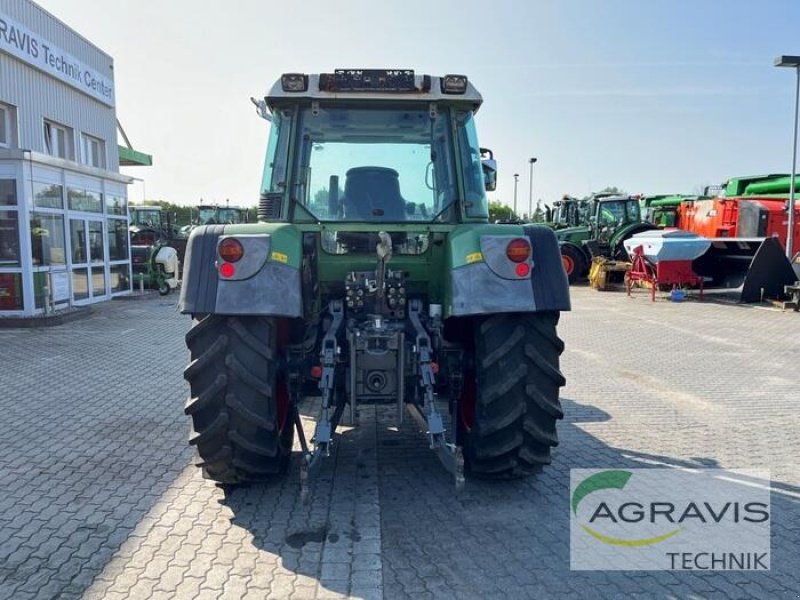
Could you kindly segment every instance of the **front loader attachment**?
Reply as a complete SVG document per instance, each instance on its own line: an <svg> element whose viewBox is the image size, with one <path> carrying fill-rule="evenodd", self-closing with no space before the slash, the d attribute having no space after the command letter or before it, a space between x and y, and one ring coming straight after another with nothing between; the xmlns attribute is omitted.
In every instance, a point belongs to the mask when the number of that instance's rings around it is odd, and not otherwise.
<svg viewBox="0 0 800 600"><path fill-rule="evenodd" d="M708 251L693 262L693 269L708 282L705 294L739 292L738 301L744 303L757 302L767 298L777 298L783 296L785 286L797 281L791 263L784 253L783 248L777 239L772 238L714 238Z"/></svg>

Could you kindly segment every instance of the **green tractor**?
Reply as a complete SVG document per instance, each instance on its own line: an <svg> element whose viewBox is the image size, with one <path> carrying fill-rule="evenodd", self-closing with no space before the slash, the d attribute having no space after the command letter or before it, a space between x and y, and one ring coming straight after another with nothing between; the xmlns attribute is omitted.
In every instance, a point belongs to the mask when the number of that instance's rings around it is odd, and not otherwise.
<svg viewBox="0 0 800 600"><path fill-rule="evenodd" d="M564 195L561 200L554 201L552 208L547 207L544 225L548 226L554 229L562 229L568 227L575 227L585 223L586 219L587 201L573 197L568 195Z"/></svg>
<svg viewBox="0 0 800 600"><path fill-rule="evenodd" d="M201 225L224 224L240 224L248 222L248 209L243 207L226 205L222 206L205 204L201 204L196 207L197 211L197 216L192 219L192 223L186 225L180 229L181 234L188 236L194 228Z"/></svg>
<svg viewBox="0 0 800 600"><path fill-rule="evenodd" d="M626 196L602 194L596 194L586 200L583 212L584 221L578 225L560 229L555 232L559 242L564 268L570 283L575 283L586 276L593 258L598 256L618 260L627 260L627 255L622 242L637 233L657 228L653 224L642 222L639 197L633 196Z"/></svg>
<svg viewBox="0 0 800 600"><path fill-rule="evenodd" d="M698 201L706 196L674 194L669 195L662 195L642 196L640 199L640 206L643 216L643 220L660 228L679 227L679 210L683 201Z"/></svg>
<svg viewBox="0 0 800 600"><path fill-rule="evenodd" d="M129 210L130 224L129 229L133 278L134 283L157 290L160 295L167 295L178 286L179 262L180 258L179 249L175 248L174 230L169 219L160 208L151 206L136 206L130 205ZM179 247L185 249L185 239Z"/></svg>
<svg viewBox="0 0 800 600"><path fill-rule="evenodd" d="M496 162L481 158L474 116L483 99L464 75L422 76L406 70L338 70L325 75L285 74L257 105L259 114L271 123L257 224L200 226L192 232L188 247L179 309L195 318L186 339L192 360L184 372L191 391L185 410L193 422L189 442L197 448L205 477L226 484L268 479L285 473L296 430L302 451L301 481L307 484L331 449L340 422L358 423L359 406L384 402L395 408L398 425L408 412L460 487L466 472L485 478L510 478L535 473L551 461L551 448L557 444L556 422L563 417L558 390L565 382L558 365L564 346L556 331L560 311L570 309L569 289L552 229L535 225L489 224L486 190L495 184ZM298 416L299 400L311 396L317 399L315 434L307 443Z"/></svg>

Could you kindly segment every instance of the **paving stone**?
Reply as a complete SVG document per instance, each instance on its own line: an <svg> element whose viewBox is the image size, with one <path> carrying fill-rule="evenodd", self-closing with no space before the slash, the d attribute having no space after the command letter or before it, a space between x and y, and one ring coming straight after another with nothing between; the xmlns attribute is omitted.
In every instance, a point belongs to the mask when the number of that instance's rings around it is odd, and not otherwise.
<svg viewBox="0 0 800 600"><path fill-rule="evenodd" d="M0 330L5 374L0 404L6 432L0 444L0 530L0 598L44 600L90 598L366 598L639 598L792 597L800 587L800 505L795 501L800 491L800 414L797 409L796 358L800 353L797 318L795 314L706 303L651 302L643 295L597 294L580 286L573 289L574 312L561 316L560 333L567 344L561 367L568 380L561 397L565 414L552 464L538 477L512 482L469 481L461 495L409 418L399 427L393 405L361 406L359 429L343 429L314 486L311 506L299 503L299 460L296 452L285 480L223 491L201 477L186 441L185 384L181 375L187 359L183 338L190 322L161 299L99 305L92 318L44 331ZM655 465L764 468L773 474L772 570L768 573L570 572L568 502L570 468L638 467ZM317 405L311 400L301 404L302 421L309 438ZM40 386L44 369L57 386Z"/></svg>

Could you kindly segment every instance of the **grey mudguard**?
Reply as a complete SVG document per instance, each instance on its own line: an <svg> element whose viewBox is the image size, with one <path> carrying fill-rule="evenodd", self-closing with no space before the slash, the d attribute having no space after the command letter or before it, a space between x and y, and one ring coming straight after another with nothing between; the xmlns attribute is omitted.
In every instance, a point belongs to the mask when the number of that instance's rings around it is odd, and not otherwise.
<svg viewBox="0 0 800 600"><path fill-rule="evenodd" d="M528 226L523 229L531 244L533 267L529 278L507 279L498 275L484 262L478 262L455 269L451 272L452 294L453 298L451 316L458 316L511 312L566 311L571 309L568 280L564 271L557 240L552 230L541 226Z"/></svg>
<svg viewBox="0 0 800 600"><path fill-rule="evenodd" d="M195 228L188 242L179 307L183 314L222 314L235 315L239 314L295 317L302 316L302 303L300 273L298 269L273 261L267 261L254 275L243 280L222 280L217 271L217 246L220 237L224 235L225 225L213 225Z"/></svg>
<svg viewBox="0 0 800 600"><path fill-rule="evenodd" d="M183 279L179 302L179 310L185 314L201 314L214 313L216 304L218 277L216 265L217 255L217 243L224 230L224 225L197 226L193 231L188 240L184 262Z"/></svg>
<svg viewBox="0 0 800 600"><path fill-rule="evenodd" d="M537 310L530 280L526 278L515 280L505 279L493 272L485 262L478 262L453 270L451 275L453 304L450 315L455 316L509 312L532 312Z"/></svg>
<svg viewBox="0 0 800 600"><path fill-rule="evenodd" d="M251 315L302 317L302 303L300 270L277 262L268 262L252 278L235 281L222 280L218 281L215 313L229 315L244 314Z"/></svg>
<svg viewBox="0 0 800 600"><path fill-rule="evenodd" d="M564 269L557 238L552 230L544 226L530 225L523 228L526 235L531 242L534 265L531 275L531 283L538 311L571 311L570 291L568 279Z"/></svg>

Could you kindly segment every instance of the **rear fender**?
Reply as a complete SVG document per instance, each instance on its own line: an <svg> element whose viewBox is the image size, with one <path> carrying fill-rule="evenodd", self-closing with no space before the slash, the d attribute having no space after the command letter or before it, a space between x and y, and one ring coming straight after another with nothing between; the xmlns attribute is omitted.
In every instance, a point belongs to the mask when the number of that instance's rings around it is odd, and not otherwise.
<svg viewBox="0 0 800 600"><path fill-rule="evenodd" d="M300 232L290 225L257 223L249 225L214 225L195 228L190 237L187 246L179 308L183 313L198 314L248 315L298 317L303 314L300 268L302 253ZM217 253L218 243L229 237L237 237L244 249L244 256L234 264L235 274L224 278L218 269L222 261Z"/></svg>
<svg viewBox="0 0 800 600"><path fill-rule="evenodd" d="M464 316L481 314L570 310L569 286L563 267L557 239L551 228L540 226L497 225L465 225L455 229L448 238L449 284L446 297L445 316ZM514 238L524 238L531 244L531 257L525 262L530 268L528 273L521 275L516 271L516 264L506 257L506 246Z"/></svg>

